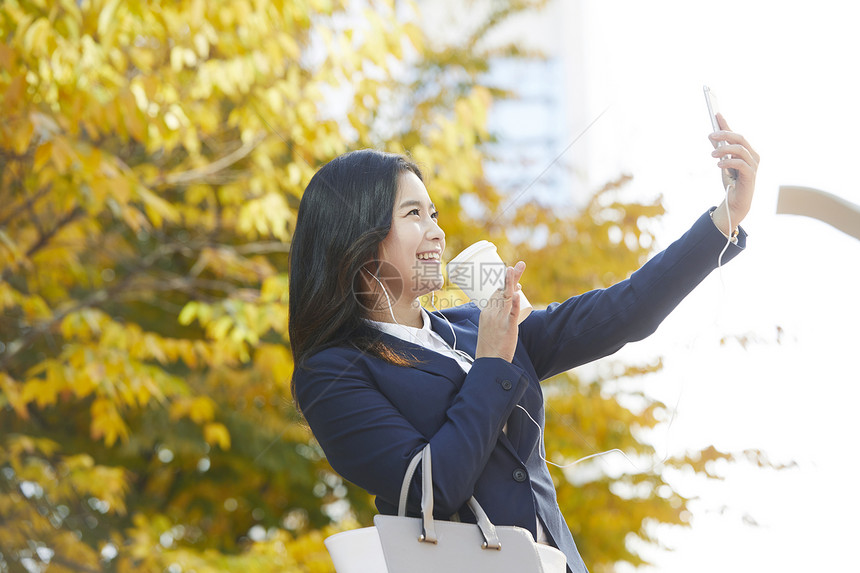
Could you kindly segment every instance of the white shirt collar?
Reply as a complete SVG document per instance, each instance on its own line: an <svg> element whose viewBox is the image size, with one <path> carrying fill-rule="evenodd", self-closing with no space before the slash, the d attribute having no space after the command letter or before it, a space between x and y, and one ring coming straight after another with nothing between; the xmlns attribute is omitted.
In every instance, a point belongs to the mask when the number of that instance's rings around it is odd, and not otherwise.
<svg viewBox="0 0 860 573"><path fill-rule="evenodd" d="M471 367L471 359L467 359L459 353L454 351L447 341L431 328L431 320L426 310L422 306L420 310L423 323L421 328L413 327L399 324L367 320L370 325L388 334L452 358L457 361L463 370L468 372Z"/></svg>
<svg viewBox="0 0 860 573"><path fill-rule="evenodd" d="M415 337L419 337L418 341L432 333L429 315L425 309L421 306L420 310L422 321L422 327L420 328L394 323L376 321L367 319L367 322L378 329L382 331L402 339L412 342L416 342Z"/></svg>

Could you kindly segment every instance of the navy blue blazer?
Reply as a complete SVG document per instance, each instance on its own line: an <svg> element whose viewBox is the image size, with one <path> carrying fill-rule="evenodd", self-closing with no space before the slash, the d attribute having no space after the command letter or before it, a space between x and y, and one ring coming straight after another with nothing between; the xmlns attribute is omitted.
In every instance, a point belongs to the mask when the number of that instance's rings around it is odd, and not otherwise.
<svg viewBox="0 0 860 573"><path fill-rule="evenodd" d="M539 516L553 544L565 553L571 573L588 573L557 503L553 482L545 462L540 459L539 430L517 405L521 405L543 427L544 401L539 381L615 352L627 343L647 337L682 299L717 266L718 255L727 242L706 213L683 236L625 280L607 289L595 290L533 312L520 324L518 342L512 363L499 358L477 358L468 374L451 358L379 331L386 344L417 359L413 368L393 365L349 346L329 347L311 356L295 373L296 400L333 468L346 479L374 494L380 513L396 514L401 483L408 463L427 443L431 443L436 517L446 519L459 512L462 521L475 521L465 504L473 494L496 525L518 525L536 534L535 515ZM442 311L455 330L457 348L475 356L480 308L469 304ZM449 327L436 311L430 314L432 328L450 344L454 341ZM408 513L419 515L420 479L413 480ZM741 231L737 245L731 245L723 258L727 262L744 248L747 235Z"/></svg>

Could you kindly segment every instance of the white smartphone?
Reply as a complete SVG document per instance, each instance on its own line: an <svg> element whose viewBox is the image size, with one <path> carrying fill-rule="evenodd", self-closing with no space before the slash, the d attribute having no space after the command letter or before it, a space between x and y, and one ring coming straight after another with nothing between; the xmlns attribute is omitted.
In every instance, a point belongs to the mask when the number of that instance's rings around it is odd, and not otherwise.
<svg viewBox="0 0 860 573"><path fill-rule="evenodd" d="M713 131L715 132L721 129L717 120L716 115L719 111L718 102L717 98L713 91L706 85L704 85L703 90ZM717 146L722 146L726 142L720 141Z"/></svg>
<svg viewBox="0 0 860 573"><path fill-rule="evenodd" d="M713 131L715 132L722 130L718 122L716 116L719 111L718 102L717 98L713 91L706 85L704 85L703 90ZM736 169L727 169L732 179L737 179L738 174ZM717 146L720 147L728 144L724 141L718 141Z"/></svg>

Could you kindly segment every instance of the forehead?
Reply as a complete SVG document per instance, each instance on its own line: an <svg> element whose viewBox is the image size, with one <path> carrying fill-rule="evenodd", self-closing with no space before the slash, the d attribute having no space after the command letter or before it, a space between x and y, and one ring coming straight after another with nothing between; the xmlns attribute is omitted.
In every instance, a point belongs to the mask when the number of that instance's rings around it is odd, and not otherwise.
<svg viewBox="0 0 860 573"><path fill-rule="evenodd" d="M426 205L432 204L428 193L425 186L415 173L407 170L401 173L398 178L397 194L396 203L398 206L405 202L409 202L413 204L416 202Z"/></svg>

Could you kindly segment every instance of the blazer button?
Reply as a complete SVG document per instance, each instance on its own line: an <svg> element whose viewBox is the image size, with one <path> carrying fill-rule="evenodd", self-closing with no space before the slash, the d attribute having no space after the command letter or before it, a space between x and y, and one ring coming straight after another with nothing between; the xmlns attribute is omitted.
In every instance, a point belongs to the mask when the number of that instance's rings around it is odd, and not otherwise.
<svg viewBox="0 0 860 573"><path fill-rule="evenodd" d="M503 379L501 383L502 388L507 391L512 389L513 385L511 381L507 379Z"/></svg>
<svg viewBox="0 0 860 573"><path fill-rule="evenodd" d="M527 474L525 470L521 468L516 468L513 472L513 479L518 482L524 482L527 478Z"/></svg>

